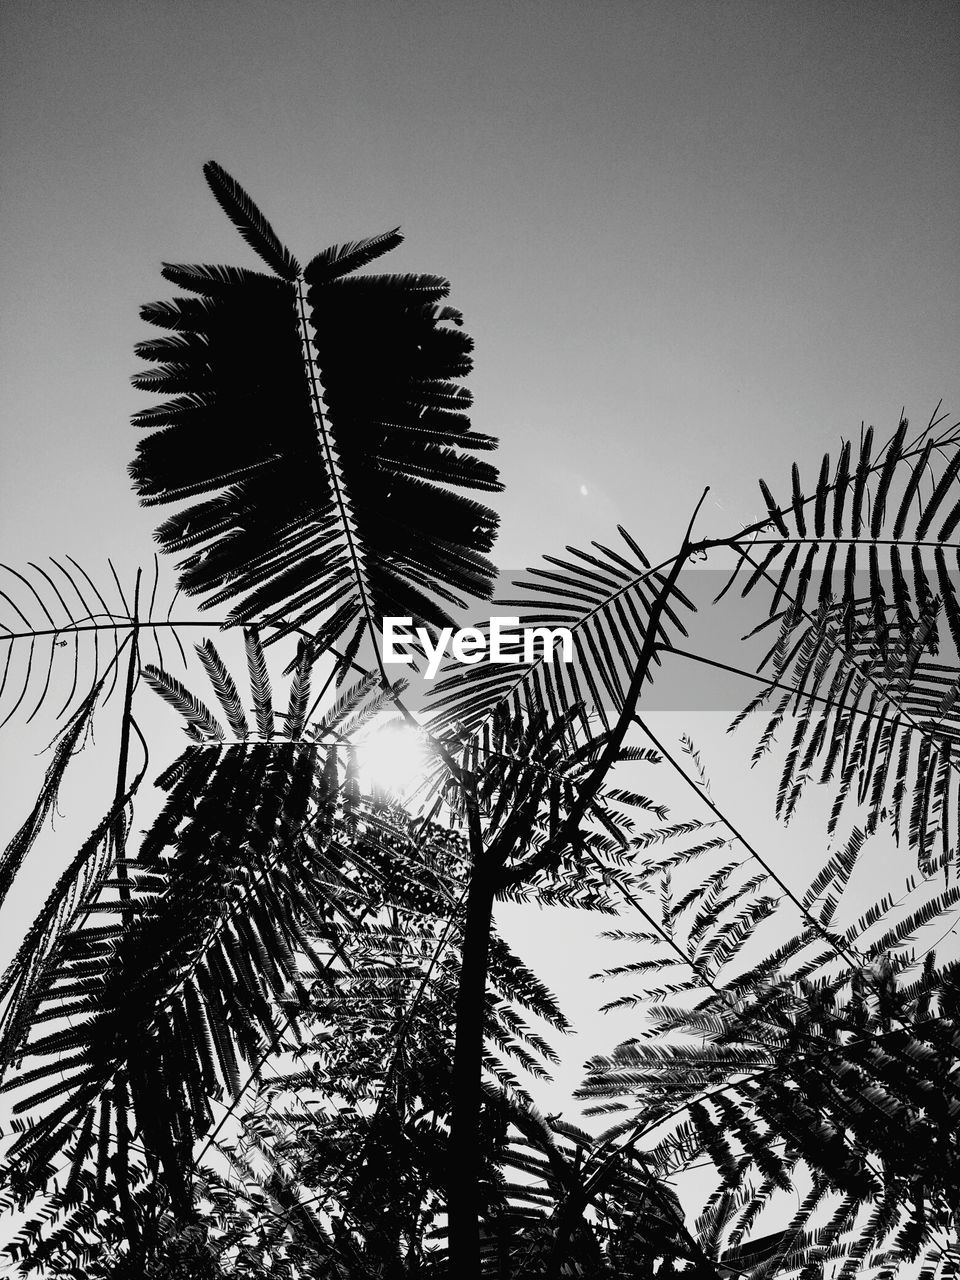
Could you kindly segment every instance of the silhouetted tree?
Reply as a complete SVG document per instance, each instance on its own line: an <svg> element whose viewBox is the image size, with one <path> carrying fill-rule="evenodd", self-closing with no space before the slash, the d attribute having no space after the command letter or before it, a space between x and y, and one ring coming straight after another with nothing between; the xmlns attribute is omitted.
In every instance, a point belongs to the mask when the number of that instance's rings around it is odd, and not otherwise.
<svg viewBox="0 0 960 1280"><path fill-rule="evenodd" d="M545 558L504 602L528 627L571 628L575 660L568 665L515 651L513 664L448 665L416 716L404 681L390 681L377 644L384 617L408 617L435 635L455 608L491 596L496 515L469 494L501 487L467 416L471 343L439 277L363 272L401 240L397 230L323 251L302 268L237 182L212 162L204 170L218 203L268 269L166 265L163 276L187 294L142 310L165 333L136 348L152 366L135 384L168 399L135 415L143 435L130 473L143 504L177 504L156 537L177 562L177 584L213 616L177 620L157 605L160 579L107 589L68 557L14 576L1 694L35 714L65 693L53 752L37 802L0 860L2 900L52 813L66 769L115 690L120 698L114 790L95 829L80 843L1 981L0 1054L21 1123L3 1158L5 1207L28 1215L7 1251L23 1273L115 1277L581 1277L895 1275L904 1261L919 1260L928 1276L956 1274L960 1038L957 964L916 959L910 944L957 906L958 560L960 429L937 417L913 436L905 420L881 447L870 430L825 458L811 487L795 468L782 500L761 480L761 518L717 538L697 534L698 503L677 551L653 565L630 535ZM737 722L763 714L755 760L786 736L774 813L787 821L811 782L830 787L829 858L800 896L715 801L692 742L671 750L646 723L644 701L665 663L721 664L717 655L684 647L696 614L685 569L709 556L731 566L725 589L765 603L771 650L746 673L759 691ZM599 1138L537 1109L529 1086L557 1057L533 1019L567 1030L557 999L496 932L495 903L504 900L617 913L626 961L606 976L643 982L612 1002L644 1010L636 1037L590 1062L580 1096L615 1120ZM356 735L388 712L422 728L430 762L416 805L365 792L355 754ZM854 866L881 834L905 846L916 905L882 897L848 928L836 921ZM150 687L183 718L189 744L156 778L163 804L138 836L131 822L147 774L141 691ZM671 1179L707 1160L717 1179L699 1214L685 1215ZM190 626L210 631L194 649L210 693L171 659ZM654 797L666 772L691 789L691 810L676 817Z"/></svg>

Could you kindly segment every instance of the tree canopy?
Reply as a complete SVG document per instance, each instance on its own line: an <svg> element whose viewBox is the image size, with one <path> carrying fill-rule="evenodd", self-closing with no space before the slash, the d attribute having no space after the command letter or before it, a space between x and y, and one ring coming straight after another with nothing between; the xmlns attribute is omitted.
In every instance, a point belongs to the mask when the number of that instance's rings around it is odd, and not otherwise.
<svg viewBox="0 0 960 1280"><path fill-rule="evenodd" d="M302 266L238 182L212 161L203 169L212 193L261 266L164 265L178 296L143 307L142 320L164 332L138 344L137 388L165 399L139 411L131 481L142 505L169 507L155 534L170 567L124 585L72 560L3 570L0 701L8 731L41 713L58 723L41 792L0 859L0 902L35 854L74 756L95 749L109 762L100 820L84 838L58 828L64 869L0 981L0 1057L15 1119L0 1165L11 1261L21 1275L112 1277L461 1278L879 1276L959 1274L960 967L932 941L948 935L957 906L960 427L937 412L917 431L902 417L886 439L869 428L779 486L762 481L755 522L702 537L699 494L678 548L655 564L624 527L604 542L548 554L495 600L525 626L570 629L570 663L517 647L510 662L448 660L424 695L390 675L377 643L386 618L405 617L432 636L494 595L497 472L468 416L472 345L442 277L368 270L401 241L397 229L323 250ZM735 826L691 740L663 743L646 713L651 691L675 664L735 669L755 690L731 726L779 769L769 816L786 824L814 786L828 794L828 855L802 891L762 835ZM637 1031L586 1062L577 1124L542 1112L536 1093L570 1024L559 999L496 929L497 902L601 912L624 959L605 973ZM363 773L360 744L390 720L425 756L417 787L401 796ZM850 921L846 907L855 870L896 843L907 884L886 886ZM736 594L753 614L741 663L725 663L711 646L710 617ZM187 745L155 775L147 746L160 698L182 727ZM715 600L697 601L695 564L726 570ZM167 579L196 604L196 617L174 618ZM709 1185L692 1213L690 1171L707 1167Z"/></svg>

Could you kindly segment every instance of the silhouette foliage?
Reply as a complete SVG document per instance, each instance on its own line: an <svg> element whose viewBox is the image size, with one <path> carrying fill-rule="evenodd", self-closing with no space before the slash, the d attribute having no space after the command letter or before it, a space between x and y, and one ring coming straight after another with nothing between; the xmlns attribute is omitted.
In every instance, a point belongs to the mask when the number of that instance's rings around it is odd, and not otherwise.
<svg viewBox="0 0 960 1280"><path fill-rule="evenodd" d="M155 535L176 580L111 584L70 560L2 570L3 722L47 714L60 723L39 795L0 858L0 902L52 837L65 867L0 981L0 1063L14 1118L0 1164L8 1259L19 1275L122 1277L559 1280L563 1277L895 1277L910 1262L927 1278L959 1275L960 970L940 952L957 907L960 500L960 428L937 415L912 436L905 417L882 445L870 429L824 457L810 486L795 465L780 498L764 480L757 522L708 538L695 532L699 502L675 551L655 564L629 532L543 559L499 601L529 627L571 629L573 662L449 663L420 705L382 663L377 639L385 617L407 617L435 632L493 593L496 514L478 499L501 488L496 468L479 456L497 444L469 424L471 343L441 277L367 271L402 240L397 230L326 248L301 266L242 187L213 161L203 169L213 195L261 266L165 265L163 277L183 293L140 313L164 334L139 343L138 388L166 399L134 415L141 436L129 471L141 504L172 506ZM829 795L826 860L804 890L715 800L704 760L691 739L661 743L645 712L651 687L682 662L723 666L696 633L738 591L769 651L734 668L756 690L730 728L756 726L753 764L778 763L770 816L788 823L815 785ZM537 1098L570 1025L555 993L498 931L497 904L601 912L624 959L598 974L635 1033L587 1061L578 1120L543 1114ZM112 720L99 742L113 784L86 839L50 825L64 781L111 702ZM426 758L419 788L400 798L363 773L362 743L391 717L418 737ZM850 920L850 887L883 842L898 845L907 877ZM147 744L172 713L188 744L154 776ZM698 609L689 566L710 557L730 575L716 599ZM197 601L200 616L173 616L180 593Z"/></svg>

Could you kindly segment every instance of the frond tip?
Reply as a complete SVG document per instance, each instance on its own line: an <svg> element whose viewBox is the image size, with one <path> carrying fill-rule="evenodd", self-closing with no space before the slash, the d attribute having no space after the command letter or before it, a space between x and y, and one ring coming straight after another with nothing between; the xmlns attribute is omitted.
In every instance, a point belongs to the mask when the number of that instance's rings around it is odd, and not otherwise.
<svg viewBox="0 0 960 1280"><path fill-rule="evenodd" d="M289 281L297 280L301 267L289 250L283 246L272 227L244 189L217 162L209 161L203 166L203 172L216 200L249 245L280 276Z"/></svg>

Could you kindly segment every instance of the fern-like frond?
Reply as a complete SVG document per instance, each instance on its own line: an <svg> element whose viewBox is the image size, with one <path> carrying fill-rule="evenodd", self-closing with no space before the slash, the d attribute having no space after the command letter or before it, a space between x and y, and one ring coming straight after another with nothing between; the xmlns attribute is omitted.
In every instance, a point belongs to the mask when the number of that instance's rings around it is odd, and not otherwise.
<svg viewBox="0 0 960 1280"><path fill-rule="evenodd" d="M833 1258L853 1277L868 1257L902 1257L903 1239L915 1239L914 1254L933 1244L935 1222L949 1234L956 1229L953 1193L960 1156L950 1117L960 1105L956 1076L957 963L937 967L929 955L919 978L904 985L897 976L911 966L910 955L888 954L951 906L935 899L868 944L864 936L894 904L881 904L846 935L865 949L863 966L825 977L825 966L837 957L828 947L811 956L812 929L733 981L706 991L694 972L671 988L675 994L697 995L696 1003L648 1004L644 1035L621 1044L612 1054L594 1058L581 1093L597 1112L635 1108L641 1117L627 1133L630 1140L662 1130L652 1153L655 1168L665 1169L680 1153L679 1168L706 1155L722 1180L701 1216L697 1229L703 1248L733 1265L750 1263L750 1275L814 1274ZM812 1173L815 1186L785 1232L743 1245L745 1230L778 1188L791 1192L799 1161ZM818 874L805 900L811 904L833 881L846 879L859 849L856 840ZM845 1199L826 1230L814 1216L828 1193ZM637 973L664 965L653 955L617 970ZM705 902L725 883L726 867L698 895ZM675 935L681 947L690 945L688 930Z"/></svg>
<svg viewBox="0 0 960 1280"><path fill-rule="evenodd" d="M492 662L489 656L467 668L447 662L430 694L431 723L440 730L459 725L463 731L472 732L501 704L514 711L546 712L556 717L578 706L596 714L607 728L619 710L643 649L651 610L658 608L657 639L668 645L671 631L687 635L682 616L694 607L675 584L667 590L667 575L653 568L626 530L618 528L624 547L615 550L594 542L588 552L568 547L568 559L545 557L543 568L529 569L530 578L517 581L513 587L526 589L526 595L496 600L501 609L515 609L520 628L530 637L539 628L547 634L535 638L534 654L525 655L519 632L505 631L503 663ZM573 645L570 663L564 661L559 640L551 635L558 628L570 629ZM489 637L489 622L478 626ZM660 661L654 654L651 668Z"/></svg>
<svg viewBox="0 0 960 1280"><path fill-rule="evenodd" d="M205 608L229 601L231 622L272 624L271 638L311 625L321 647L377 626L384 616L412 616L418 625L447 625L446 603L488 596L494 570L487 559L498 523L493 512L458 490L498 490L496 469L473 455L492 441L472 434L465 412L471 398L457 381L470 369L470 342L438 302L449 286L437 277L349 275L400 241L397 232L329 250L312 261L305 277L250 199L220 167L209 163L204 170L219 202L246 238L279 274L278 280L226 267L166 266L165 275L199 295L144 308L144 319L173 331L173 341L149 342L139 350L153 367L134 381L144 389L173 397L133 419L149 431L130 470L143 503L187 503L156 532L165 551L185 553L179 575L186 592L203 596ZM238 436L236 422L259 424Z"/></svg>
<svg viewBox="0 0 960 1280"><path fill-rule="evenodd" d="M4 1084L19 1091L15 1111L36 1115L9 1155L25 1176L42 1180L48 1162L88 1118L104 1096L128 1094L131 1117L144 1147L162 1167L174 1198L185 1196L194 1140L212 1120L208 1098L237 1088L239 1063L253 1061L277 1032L277 1003L298 982L294 952L308 943L302 925L326 899L324 868L308 856L301 836L317 777L315 748L291 744L282 750L275 746L191 748L192 768L181 771L152 837L145 840L140 863L104 886L96 910L104 924L74 930L50 958L38 1002L54 1030L31 1038L23 1051L28 1068ZM118 1186L125 1175L125 1156L120 1151L110 1165ZM197 794L198 766L204 774L204 790Z"/></svg>
<svg viewBox="0 0 960 1280"><path fill-rule="evenodd" d="M273 698L269 674L262 645L257 628L244 628L244 636L249 676L258 732L261 738L265 740L272 738L274 731Z"/></svg>
<svg viewBox="0 0 960 1280"><path fill-rule="evenodd" d="M209 678L219 703L225 715L231 732L236 740L246 740L249 730L237 687L230 673L212 642L207 640L196 646L197 654Z"/></svg>
<svg viewBox="0 0 960 1280"><path fill-rule="evenodd" d="M287 249L282 245L272 227L244 189L217 162L209 161L204 166L203 171L214 197L247 243L282 278L289 281L295 280L300 272L300 266Z"/></svg>
<svg viewBox="0 0 960 1280"><path fill-rule="evenodd" d="M327 283L360 269L401 244L404 239L398 227L394 229L360 241L331 246L317 254L304 268L304 278L310 285Z"/></svg>
<svg viewBox="0 0 960 1280"><path fill-rule="evenodd" d="M772 661L776 680L787 691L768 712L761 740L770 744L780 729L790 730L776 801L777 814L788 821L810 783L831 784L834 796L827 832L834 833L845 810L859 811L864 835L869 836L888 818L895 834L916 851L921 869L928 873L955 858L958 819L957 744L960 739L960 715L955 691L960 683L960 663L932 660L930 651L940 611L936 597L904 636L893 605L885 606L883 653L878 639L875 602L861 602L852 616L841 605L821 607L813 620L794 625L786 618ZM760 711L765 698L747 710Z"/></svg>
<svg viewBox="0 0 960 1280"><path fill-rule="evenodd" d="M143 670L143 678L155 691L187 721L187 734L197 741L223 740L225 736L223 728L210 710L179 680L149 663Z"/></svg>
<svg viewBox="0 0 960 1280"><path fill-rule="evenodd" d="M101 697L104 705L117 685L117 651L135 629L141 646L149 641L161 664L164 660L164 639L183 656L177 621L172 621L173 598L164 616L158 606L160 583L159 561L154 557L151 587L145 609L125 591L110 560L110 585L96 581L73 557L65 556L62 561L51 556L48 568L31 562L23 572L0 563L0 728L22 712L28 724L44 708L53 707L56 720L73 713L106 673L108 681Z"/></svg>

